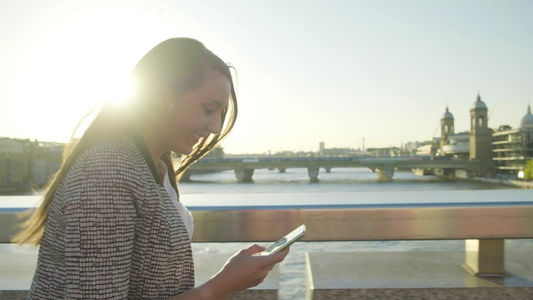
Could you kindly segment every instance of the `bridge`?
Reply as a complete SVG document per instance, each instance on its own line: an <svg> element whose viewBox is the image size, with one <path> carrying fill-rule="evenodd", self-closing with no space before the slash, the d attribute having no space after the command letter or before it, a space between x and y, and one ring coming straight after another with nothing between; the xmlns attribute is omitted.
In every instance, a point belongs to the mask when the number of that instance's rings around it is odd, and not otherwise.
<svg viewBox="0 0 533 300"><path fill-rule="evenodd" d="M386 158L372 157L320 157L272 157L250 158L203 158L191 166L188 172L184 175L183 180L189 180L192 173L197 172L234 170L238 182L252 182L252 177L255 169L278 169L282 174L289 168L307 168L309 177L311 182L317 182L320 168L324 168L326 172L330 172L332 168L365 167L378 174L378 181L391 181L397 168L402 168L416 170L434 170L438 175L453 174L458 170L462 170L465 175L470 163L468 160L457 160L446 157L422 156L410 156Z"/></svg>

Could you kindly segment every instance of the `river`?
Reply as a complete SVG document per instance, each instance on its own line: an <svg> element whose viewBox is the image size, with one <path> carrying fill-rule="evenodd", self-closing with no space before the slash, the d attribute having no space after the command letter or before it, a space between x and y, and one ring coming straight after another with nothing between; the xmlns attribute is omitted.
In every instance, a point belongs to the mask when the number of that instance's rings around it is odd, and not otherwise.
<svg viewBox="0 0 533 300"><path fill-rule="evenodd" d="M458 180L444 179L434 176L419 176L411 172L395 172L392 182L378 182L378 174L370 172L368 168L333 168L330 174L321 169L318 177L319 183L311 183L307 174L307 169L301 168L287 169L286 173L280 173L276 170L259 169L254 172L253 183L238 183L233 171L227 171L215 173L199 174L193 174L191 178L193 182L180 183L180 192L183 196L183 201L186 201L186 194L209 194L230 193L234 194L251 193L318 193L341 192L380 192L413 191L460 190L507 189L511 187L467 180Z"/></svg>

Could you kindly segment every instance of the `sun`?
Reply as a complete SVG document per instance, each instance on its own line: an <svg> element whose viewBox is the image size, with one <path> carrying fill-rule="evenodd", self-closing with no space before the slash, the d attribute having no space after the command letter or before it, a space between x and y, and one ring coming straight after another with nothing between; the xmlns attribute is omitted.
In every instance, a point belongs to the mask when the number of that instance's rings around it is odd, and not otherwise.
<svg viewBox="0 0 533 300"><path fill-rule="evenodd" d="M106 68L94 66L73 54L65 59L65 53L46 53L47 59L37 58L30 62L30 72L26 72L26 77L20 81L19 94L19 101L24 111L23 115L35 125L31 130L35 130L31 135L42 139L65 140L77 123L86 113L98 107L105 102L125 102L129 98L132 88L128 73L118 68L112 69L113 61L102 61L102 66L109 66Z"/></svg>
<svg viewBox="0 0 533 300"><path fill-rule="evenodd" d="M74 32L63 32L38 48L34 50L32 54L27 56L25 66L20 70L18 82L18 109L28 121L26 131L32 131L28 136L42 140L66 141L80 120L89 112L106 102L123 102L130 98L132 87L130 73L136 58L117 55L118 50L110 51L105 47L105 43L96 45L79 38L65 39L65 36L76 36Z"/></svg>

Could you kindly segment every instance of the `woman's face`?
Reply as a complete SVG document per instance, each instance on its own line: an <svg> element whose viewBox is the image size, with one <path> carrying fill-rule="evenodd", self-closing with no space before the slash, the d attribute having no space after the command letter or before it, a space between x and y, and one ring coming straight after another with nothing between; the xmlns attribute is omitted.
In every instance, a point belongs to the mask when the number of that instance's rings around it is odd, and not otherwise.
<svg viewBox="0 0 533 300"><path fill-rule="evenodd" d="M230 94L231 84L228 78L220 72L209 70L204 79L198 87L185 93L181 96L175 96L172 100L169 109L169 118L166 127L167 131L164 138L167 139L169 150L186 155L192 152L193 147L201 138L211 134L220 134L222 127L222 112L228 105Z"/></svg>

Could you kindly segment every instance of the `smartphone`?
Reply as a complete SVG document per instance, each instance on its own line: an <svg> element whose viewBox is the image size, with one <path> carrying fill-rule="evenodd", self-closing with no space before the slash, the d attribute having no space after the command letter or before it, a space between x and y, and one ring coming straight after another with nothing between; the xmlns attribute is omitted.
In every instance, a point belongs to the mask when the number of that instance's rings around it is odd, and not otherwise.
<svg viewBox="0 0 533 300"><path fill-rule="evenodd" d="M278 252L289 246L296 241L305 235L306 231L306 229L305 225L302 225L297 228L288 234L271 245L261 252L256 254L256 255L261 256L270 255Z"/></svg>

